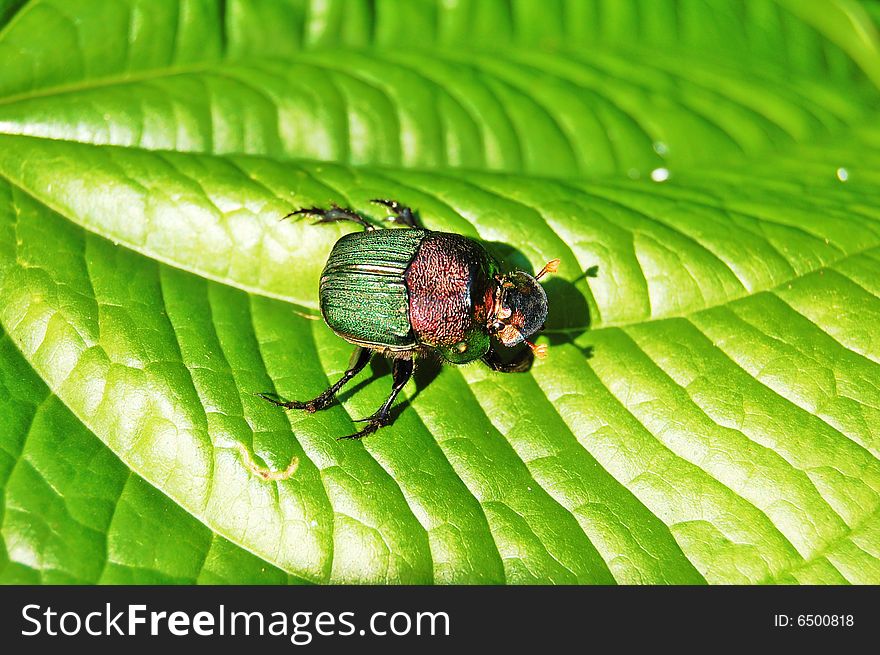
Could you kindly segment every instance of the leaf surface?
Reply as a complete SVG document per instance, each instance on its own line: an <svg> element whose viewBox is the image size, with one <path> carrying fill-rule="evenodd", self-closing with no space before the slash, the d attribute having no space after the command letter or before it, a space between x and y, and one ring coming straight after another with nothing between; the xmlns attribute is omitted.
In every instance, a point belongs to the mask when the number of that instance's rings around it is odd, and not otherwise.
<svg viewBox="0 0 880 655"><path fill-rule="evenodd" d="M11 3L4 12L0 49L23 63L0 74L0 322L8 337L2 343L5 497L2 519L6 581L83 582L611 583L874 582L880 581L880 386L878 342L880 237L875 27L859 4L838 2L826 27L813 3L755 2L721 4L747 20L711 22L698 3L649 3L633 14L621 3L490 3L408 3L396 14L383 3L225 3ZM339 202L381 221L375 197L393 197L416 208L425 226L481 238L511 265L533 270L558 256L561 274L548 283L550 356L525 375L497 375L477 366L424 368L404 393L394 424L362 442L336 442L382 402L388 391L388 367L378 362L319 414L286 413L255 396L261 391L308 399L324 389L344 371L350 348L316 319L318 277L331 246L345 229L279 220L294 208ZM396 48L403 24L422 37ZM479 31L491 18L499 28L491 45ZM151 525L163 535L144 546Z"/></svg>

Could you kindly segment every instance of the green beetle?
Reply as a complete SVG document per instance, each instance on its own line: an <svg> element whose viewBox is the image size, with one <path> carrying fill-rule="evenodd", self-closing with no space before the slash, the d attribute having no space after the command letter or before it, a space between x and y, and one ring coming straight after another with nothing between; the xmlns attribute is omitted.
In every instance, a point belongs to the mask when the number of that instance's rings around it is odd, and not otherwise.
<svg viewBox="0 0 880 655"><path fill-rule="evenodd" d="M363 437L390 423L390 406L413 374L415 357L435 353L448 363L463 364L480 359L497 372L528 371L534 356L545 357L547 346L536 346L527 339L542 328L547 316L547 296L538 281L545 274L557 271L559 259L551 260L536 276L517 270L505 274L494 257L479 242L457 234L432 231L417 226L412 210L393 200L373 200L391 210L390 220L404 225L405 229L379 229L353 210L332 205L330 209L304 208L289 214L315 216L318 223L350 221L361 225L365 230L343 236L335 244L321 275L319 292L321 312L327 325L338 335L357 346L341 379L310 401L284 401L269 393L260 396L284 408L315 412L330 405L341 388L366 366L375 352L392 359L392 392L377 412L363 420L367 427L342 439ZM503 362L495 346L512 347L524 342L530 347L513 361Z"/></svg>

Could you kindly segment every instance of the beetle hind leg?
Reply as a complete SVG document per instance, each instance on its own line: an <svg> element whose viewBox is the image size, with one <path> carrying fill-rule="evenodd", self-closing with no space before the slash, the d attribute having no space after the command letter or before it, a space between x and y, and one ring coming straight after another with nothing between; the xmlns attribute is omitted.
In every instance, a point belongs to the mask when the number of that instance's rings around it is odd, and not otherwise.
<svg viewBox="0 0 880 655"><path fill-rule="evenodd" d="M412 359L393 359L392 374L393 381L391 393L379 410L369 417L357 420L368 424L358 432L338 439L360 439L375 432L380 428L386 426L390 423L390 409L394 401L407 382L412 378L414 370L414 363Z"/></svg>
<svg viewBox="0 0 880 655"><path fill-rule="evenodd" d="M258 393L261 398L285 409L299 409L312 413L324 409L334 401L336 393L365 367L372 357L373 351L363 347L358 346L352 354L348 368L340 379L330 387L316 397L308 401L285 401L271 394Z"/></svg>
<svg viewBox="0 0 880 655"><path fill-rule="evenodd" d="M373 199L372 202L386 207L391 210L392 215L387 218L392 222L398 223L410 228L414 228L418 227L413 211L408 207L394 200L386 199Z"/></svg>
<svg viewBox="0 0 880 655"><path fill-rule="evenodd" d="M372 231L377 229L377 227L368 222L365 218L350 208L343 208L332 202L330 210L321 209L317 207L303 208L290 213L286 217L297 215L301 215L317 217L313 224L340 222L346 221L353 222L363 227L365 231Z"/></svg>

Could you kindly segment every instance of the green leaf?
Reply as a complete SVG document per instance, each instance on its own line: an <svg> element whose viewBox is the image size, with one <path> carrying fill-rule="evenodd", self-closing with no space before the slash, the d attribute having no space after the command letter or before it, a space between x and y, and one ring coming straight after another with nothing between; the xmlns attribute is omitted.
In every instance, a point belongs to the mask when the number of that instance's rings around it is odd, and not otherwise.
<svg viewBox="0 0 880 655"><path fill-rule="evenodd" d="M531 3L344 3L23 3L1 10L0 52L21 62L0 74L0 296L3 477L3 580L56 582L817 583L880 582L880 340L880 195L876 28L859 4L837 2L832 23L820 22L817 5L758 1L719 4L721 19L700 3ZM500 375L476 366L425 371L408 387L393 425L360 442L336 442L388 394L387 367L379 363L340 394L340 403L314 415L284 412L255 396L259 391L306 399L320 392L344 371L350 347L316 318L319 271L342 228L279 220L294 208L339 202L381 219L370 199L391 196L416 208L426 227L483 238L513 265L536 268L559 256L561 274L548 283L550 356L525 375Z"/></svg>
<svg viewBox="0 0 880 655"><path fill-rule="evenodd" d="M0 412L4 418L0 436L0 480L5 491L0 511L4 547L0 553L0 575L7 584L82 584L86 583L135 584L200 583L214 584L294 582L293 578L209 530L129 469L98 439L84 427L34 373L6 335L0 337Z"/></svg>

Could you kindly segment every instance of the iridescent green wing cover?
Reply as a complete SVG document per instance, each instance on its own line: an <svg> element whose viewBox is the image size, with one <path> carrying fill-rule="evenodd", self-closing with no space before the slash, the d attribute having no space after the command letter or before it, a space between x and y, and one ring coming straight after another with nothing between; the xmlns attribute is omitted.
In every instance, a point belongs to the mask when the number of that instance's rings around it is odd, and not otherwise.
<svg viewBox="0 0 880 655"><path fill-rule="evenodd" d="M384 346L394 349L406 349L415 347L416 341L410 326L408 296L404 280L404 274L427 232L420 229L386 229L347 234L335 244L321 277L320 286L320 303L323 316L330 328L348 340L361 344Z"/></svg>

